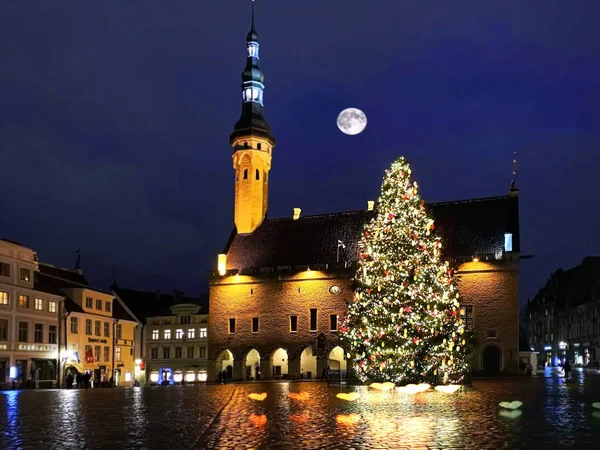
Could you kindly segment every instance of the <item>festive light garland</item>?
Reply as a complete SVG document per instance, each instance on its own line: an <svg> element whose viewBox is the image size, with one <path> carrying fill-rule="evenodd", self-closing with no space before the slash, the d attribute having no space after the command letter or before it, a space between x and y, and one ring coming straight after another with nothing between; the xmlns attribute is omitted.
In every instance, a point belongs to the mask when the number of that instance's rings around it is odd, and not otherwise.
<svg viewBox="0 0 600 450"><path fill-rule="evenodd" d="M468 369L469 334L459 313L460 299L452 267L441 259L442 241L434 232L434 221L428 216L424 201L418 196L418 185L410 179L411 170L407 161L401 156L385 173L376 215L365 227L356 280L355 298L340 326L340 337L346 349L348 362L362 380L383 381L402 383L456 384L461 382Z"/></svg>

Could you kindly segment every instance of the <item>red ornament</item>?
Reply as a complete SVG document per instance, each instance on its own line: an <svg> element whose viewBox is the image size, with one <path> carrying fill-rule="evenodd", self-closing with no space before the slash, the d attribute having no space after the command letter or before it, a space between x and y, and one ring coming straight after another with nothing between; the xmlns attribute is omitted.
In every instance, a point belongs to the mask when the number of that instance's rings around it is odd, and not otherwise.
<svg viewBox="0 0 600 450"><path fill-rule="evenodd" d="M388 220L391 220L394 216L394 214L393 213L389 213L388 216Z"/></svg>

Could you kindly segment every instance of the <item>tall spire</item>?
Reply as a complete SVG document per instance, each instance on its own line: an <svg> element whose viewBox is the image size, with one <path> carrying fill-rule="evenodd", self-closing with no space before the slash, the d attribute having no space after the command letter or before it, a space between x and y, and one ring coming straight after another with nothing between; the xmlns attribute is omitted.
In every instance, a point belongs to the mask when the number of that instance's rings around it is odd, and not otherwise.
<svg viewBox="0 0 600 450"><path fill-rule="evenodd" d="M513 152L512 171L512 179L510 185L510 194L513 195L518 195L518 188L516 187L517 167L517 162L516 151Z"/></svg>
<svg viewBox="0 0 600 450"><path fill-rule="evenodd" d="M252 0L252 14L251 27L251 31L253 31L255 30L254 23L254 16L255 18L254 11L254 4L255 0Z"/></svg>

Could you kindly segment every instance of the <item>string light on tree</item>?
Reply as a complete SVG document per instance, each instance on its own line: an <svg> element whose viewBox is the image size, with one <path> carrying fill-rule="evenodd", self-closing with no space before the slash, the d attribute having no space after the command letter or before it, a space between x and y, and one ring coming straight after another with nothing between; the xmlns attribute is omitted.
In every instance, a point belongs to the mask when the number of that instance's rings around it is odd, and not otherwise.
<svg viewBox="0 0 600 450"><path fill-rule="evenodd" d="M359 269L356 276L357 287L354 300L341 324L340 336L348 352L347 357L362 380L383 381L398 383L429 383L433 385L460 383L468 370L467 357L469 338L459 313L460 299L452 268L441 259L442 240L434 234L434 222L427 214L424 201L419 197L417 183L411 180L411 170L407 161L402 156L385 173L375 217L366 225L363 238L364 246L359 259Z"/></svg>

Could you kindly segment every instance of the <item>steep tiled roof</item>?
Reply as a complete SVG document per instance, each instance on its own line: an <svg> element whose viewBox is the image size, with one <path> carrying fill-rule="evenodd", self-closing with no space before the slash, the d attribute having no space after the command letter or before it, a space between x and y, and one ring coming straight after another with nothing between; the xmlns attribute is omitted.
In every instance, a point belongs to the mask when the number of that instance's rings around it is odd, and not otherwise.
<svg viewBox="0 0 600 450"><path fill-rule="evenodd" d="M112 317L116 319L132 321L137 322L136 317L132 317L130 313L125 309L117 299L113 300Z"/></svg>
<svg viewBox="0 0 600 450"><path fill-rule="evenodd" d="M125 304L140 321L146 324L146 318L149 317L164 315L171 315L170 307L180 303L194 304L200 306L200 313L208 313L208 294L204 294L196 298L171 295L157 292L147 292L113 286L113 291Z"/></svg>
<svg viewBox="0 0 600 450"><path fill-rule="evenodd" d="M374 212L356 211L303 217L296 220L290 218L265 220L252 234L236 234L235 229L225 249L228 269L311 265L333 263L337 262L338 239L347 246L339 250L340 262L349 262L356 261L358 254L358 245L365 223L373 217ZM442 237L444 244L445 256L455 258L497 254L504 249L504 233L513 233L513 252L520 252L518 205L518 197L506 196L463 201L431 204L427 206L435 220L436 232Z"/></svg>
<svg viewBox="0 0 600 450"><path fill-rule="evenodd" d="M39 263L39 271L43 274L55 278L59 278L66 281L78 284L87 286L88 282L86 278L81 274L74 270L63 269L47 264L43 263Z"/></svg>

